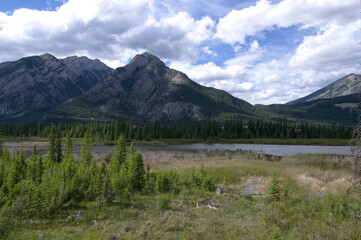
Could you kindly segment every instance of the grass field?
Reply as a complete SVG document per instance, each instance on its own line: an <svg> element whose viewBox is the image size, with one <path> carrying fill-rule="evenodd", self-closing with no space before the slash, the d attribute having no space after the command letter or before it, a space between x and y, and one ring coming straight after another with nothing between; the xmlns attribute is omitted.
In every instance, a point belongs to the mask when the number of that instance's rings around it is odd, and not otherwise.
<svg viewBox="0 0 361 240"><path fill-rule="evenodd" d="M350 185L349 181L351 164L351 157L320 155L302 155L279 157L246 152L154 151L142 151L144 159L150 164L152 171L166 171L174 168L180 175L180 188L178 192L163 194L152 193L144 194L140 193L108 206L98 206L94 203L77 202L64 207L56 215L49 217L24 218L18 217L11 219L14 224L8 235L9 239L361 239L361 198L352 191L348 196L346 192ZM211 180L223 193L217 194L214 188L210 191L186 185L187 180L202 167ZM270 194L270 186L278 187L280 200ZM246 189L251 194L240 194Z"/></svg>

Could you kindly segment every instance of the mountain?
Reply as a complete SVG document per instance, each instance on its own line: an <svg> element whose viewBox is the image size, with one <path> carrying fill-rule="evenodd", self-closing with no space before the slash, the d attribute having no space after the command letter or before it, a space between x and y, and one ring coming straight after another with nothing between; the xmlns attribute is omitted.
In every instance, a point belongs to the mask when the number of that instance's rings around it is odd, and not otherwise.
<svg viewBox="0 0 361 240"><path fill-rule="evenodd" d="M314 100L323 99L327 99L344 96L353 94L357 93L361 91L361 75L357 75L353 73L341 78L334 82L319 90L314 92L307 96L290 102L287 104L293 104L307 102Z"/></svg>
<svg viewBox="0 0 361 240"><path fill-rule="evenodd" d="M254 116L254 107L245 101L234 97L224 91L202 86L189 79L184 73L169 68L157 57L147 52L145 53L136 55L127 66L117 68L106 78L100 82L83 95L75 99L71 99L60 105L50 112L49 118L60 116L67 120L78 120L101 119L117 118L135 121L154 121L158 120L181 121L196 121L213 117L213 118L229 116L246 116L250 117Z"/></svg>
<svg viewBox="0 0 361 240"><path fill-rule="evenodd" d="M352 73L307 96L285 104L259 105L254 106L258 112L262 112L263 114L271 119L284 119L290 121L302 121L312 123L343 124L348 125L354 125L357 121L357 112L352 109L357 106L360 101L358 94L361 89L361 75L357 75Z"/></svg>
<svg viewBox="0 0 361 240"><path fill-rule="evenodd" d="M0 64L0 121L14 121L18 119L24 120L30 118L36 118L37 114L48 110L58 105L71 98L79 96L83 94L94 86L101 80L110 74L113 70L98 60L91 60L85 57L78 57L74 56L63 59L58 59L47 53L40 56L34 56L23 58L17 61L7 62Z"/></svg>
<svg viewBox="0 0 361 240"><path fill-rule="evenodd" d="M357 123L357 112L352 110L360 102L360 98L355 94L344 96L327 99L319 99L310 101L291 104L283 104L261 105L256 105L255 108L260 112L272 119L282 119L295 122L301 122L331 124L353 125Z"/></svg>
<svg viewBox="0 0 361 240"><path fill-rule="evenodd" d="M349 111L361 101L355 94L361 86L361 75L351 74L310 95L287 104L259 105L254 106L243 100L234 97L224 91L202 86L189 79L186 74L169 68L158 57L146 52L134 57L129 64L112 70L98 60L91 60L85 57L71 57L60 59L48 54L23 58L17 61L0 63L0 122L57 122L82 121L118 119L141 123L152 121L189 122L212 118L217 119L237 118L252 119L282 120L300 122L338 124L354 124L357 120L356 112Z"/></svg>

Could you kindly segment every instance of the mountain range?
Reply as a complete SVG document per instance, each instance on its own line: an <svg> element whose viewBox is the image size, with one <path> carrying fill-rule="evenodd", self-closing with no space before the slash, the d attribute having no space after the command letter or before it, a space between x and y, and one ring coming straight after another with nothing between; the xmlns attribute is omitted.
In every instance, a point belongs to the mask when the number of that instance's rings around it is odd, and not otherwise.
<svg viewBox="0 0 361 240"><path fill-rule="evenodd" d="M360 101L355 93L359 92L361 87L361 75L351 74L305 97L286 104L262 105L253 105L224 91L209 87L202 86L189 79L186 74L169 68L157 57L149 53L137 54L126 66L114 69L110 68L100 61L76 56L58 59L49 54L27 57L11 62L0 63L0 122L10 123L23 122L59 122L119 119L135 122L161 121L166 120L172 122L189 122L200 121L211 118L216 119L227 119L231 118L300 121L339 124L353 124L357 119L356 113L349 110Z"/></svg>

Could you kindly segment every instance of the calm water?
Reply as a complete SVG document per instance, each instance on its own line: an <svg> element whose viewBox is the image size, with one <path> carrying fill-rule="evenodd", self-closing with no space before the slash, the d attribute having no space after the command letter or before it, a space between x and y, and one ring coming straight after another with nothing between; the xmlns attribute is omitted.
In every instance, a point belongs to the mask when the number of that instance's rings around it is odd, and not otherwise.
<svg viewBox="0 0 361 240"><path fill-rule="evenodd" d="M281 145L259 144L214 144L198 143L196 144L168 145L142 146L135 146L135 148L140 150L144 149L149 150L209 150L225 150L234 151L238 150L249 151L280 156L288 155L303 154L326 154L347 155L351 155L350 146L319 146L297 145ZM113 146L92 146L92 153L100 154L109 152L113 152L114 148ZM10 152L14 153L19 151L21 143L6 143L5 145L9 147ZM37 147L38 150L43 153L46 153L47 147L43 145ZM80 147L76 145L73 149L73 153L80 153ZM24 146L24 151L31 151L32 147L28 146Z"/></svg>
<svg viewBox="0 0 361 240"><path fill-rule="evenodd" d="M319 146L297 145L280 145L258 144L209 144L197 143L199 144L175 145L153 146L140 146L139 149L166 149L189 150L228 150L233 151L237 150L250 151L258 153L262 153L280 156L288 155L303 154L328 154L347 155L351 155L350 146Z"/></svg>

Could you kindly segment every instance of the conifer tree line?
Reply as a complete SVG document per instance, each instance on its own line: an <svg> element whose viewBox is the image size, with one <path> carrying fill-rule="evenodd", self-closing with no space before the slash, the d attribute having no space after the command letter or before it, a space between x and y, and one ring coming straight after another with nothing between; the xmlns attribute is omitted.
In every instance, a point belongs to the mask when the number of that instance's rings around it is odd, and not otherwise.
<svg viewBox="0 0 361 240"><path fill-rule="evenodd" d="M211 190L214 186L203 169L196 172L186 181L180 182L178 173L172 170L160 172L151 171L149 165L145 166L141 153L134 150L133 144L127 152L124 136L120 135L115 144L114 153L108 163L104 160L97 162L93 159L91 152L92 143L89 132L85 131L82 141L81 151L76 162L73 156L71 135L67 132L64 155L59 151L62 145L59 132L56 128L52 126L49 136L49 148L47 154L43 156L37 152L36 146L34 146L31 157L26 159L22 150L15 156L10 155L9 150L5 147L0 158L0 210L9 209L15 214L23 216L36 216L54 214L66 204L71 204L78 201L95 202L100 205L107 204L117 204L130 199L135 194L150 194L168 192L178 193L182 185L199 187Z"/></svg>
<svg viewBox="0 0 361 240"><path fill-rule="evenodd" d="M252 120L247 121L239 120L228 120L224 121L208 120L201 123L182 124L167 124L167 122L155 122L150 124L136 125L126 122L118 120L112 120L102 123L97 122L83 123L74 123L60 124L56 125L57 133L51 133L53 125L47 124L22 124L16 125L0 124L0 133L6 137L41 137L45 138L50 135L54 138L60 137L64 138L68 132L72 138L81 138L87 130L93 140L102 141L115 141L121 134L128 140L136 140L179 139L212 140L223 139L258 138L312 138L317 139L321 138L344 139L348 139L352 137L353 127L347 126L326 125L303 123L291 123L280 121L274 121Z"/></svg>

